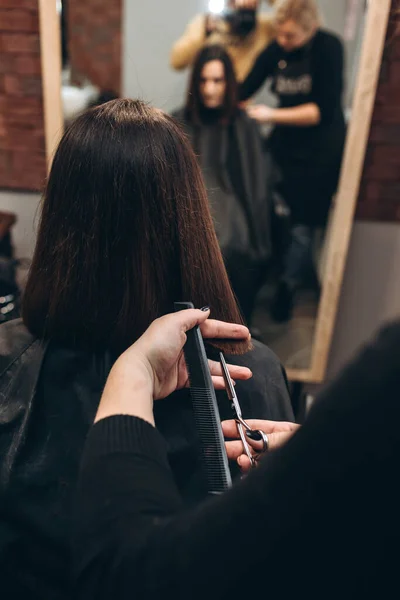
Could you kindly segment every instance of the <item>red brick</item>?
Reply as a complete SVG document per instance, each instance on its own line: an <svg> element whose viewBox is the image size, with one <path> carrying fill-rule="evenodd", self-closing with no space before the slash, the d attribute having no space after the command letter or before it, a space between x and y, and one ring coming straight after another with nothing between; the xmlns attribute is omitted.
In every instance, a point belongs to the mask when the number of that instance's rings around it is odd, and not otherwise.
<svg viewBox="0 0 400 600"><path fill-rule="evenodd" d="M371 180L378 181L398 181L400 176L400 160L398 164L384 163L382 164L376 163L368 165L364 172L364 180L367 181Z"/></svg>
<svg viewBox="0 0 400 600"><path fill-rule="evenodd" d="M374 203L379 201L382 196L382 184L374 181L372 182L365 182L361 187L360 193L360 197L361 201L370 203Z"/></svg>
<svg viewBox="0 0 400 600"><path fill-rule="evenodd" d="M5 74L4 77L4 81L5 93L11 96L21 97L26 96L41 97L42 91L42 85L40 77L30 76L22 76Z"/></svg>
<svg viewBox="0 0 400 600"><path fill-rule="evenodd" d="M32 77L24 77L22 81L23 95L29 97L36 97L38 98L42 96L42 81L40 77L30 76Z"/></svg>
<svg viewBox="0 0 400 600"><path fill-rule="evenodd" d="M368 151L368 157L372 164L392 164L400 166L400 153L390 145L381 144L383 145L371 145Z"/></svg>
<svg viewBox="0 0 400 600"><path fill-rule="evenodd" d="M15 54L20 53L25 53L40 54L40 44L39 35L36 33L0 33L0 52L10 52Z"/></svg>
<svg viewBox="0 0 400 600"><path fill-rule="evenodd" d="M15 57L14 61L15 71L18 73L25 75L41 75L41 63L39 55L35 55L23 54Z"/></svg>
<svg viewBox="0 0 400 600"><path fill-rule="evenodd" d="M388 124L379 122L377 123L373 123L370 134L369 143L373 142L394 145L399 145L400 137L400 125L396 124Z"/></svg>
<svg viewBox="0 0 400 600"><path fill-rule="evenodd" d="M38 9L38 0L0 0L0 8L11 8L15 9L16 7L21 8L26 8L35 11L39 10Z"/></svg>
<svg viewBox="0 0 400 600"><path fill-rule="evenodd" d="M21 81L18 77L11 75L5 75L4 78L4 83L5 93L11 95L21 95L22 93L22 88Z"/></svg>
<svg viewBox="0 0 400 600"><path fill-rule="evenodd" d="M381 187L381 200L387 200L399 203L400 207L400 180L393 182L384 182Z"/></svg>
<svg viewBox="0 0 400 600"><path fill-rule="evenodd" d="M37 136L35 134L34 127L34 123L32 123L31 128L23 128L10 125L7 129L8 148L13 151L19 151L21 150L39 153L44 151L45 145L43 135Z"/></svg>
<svg viewBox="0 0 400 600"><path fill-rule="evenodd" d="M42 177L44 177L46 172L46 157L44 152L40 153L32 153L25 150L15 150L10 153L11 158L10 162L12 167L15 171L27 170L32 171L38 171L42 173Z"/></svg>
<svg viewBox="0 0 400 600"><path fill-rule="evenodd" d="M392 60L396 60L400 59L400 45L398 37L396 37L386 46L384 55L385 59Z"/></svg>
<svg viewBox="0 0 400 600"><path fill-rule="evenodd" d="M6 171L11 168L10 167L11 159L10 153L4 150L0 150L0 170L2 171Z"/></svg>
<svg viewBox="0 0 400 600"><path fill-rule="evenodd" d="M6 121L4 116L2 115L0 115L0 138L5 138L7 133L6 125Z"/></svg>
<svg viewBox="0 0 400 600"><path fill-rule="evenodd" d="M392 123L400 123L400 104L394 106L376 106L374 111L373 118L373 122Z"/></svg>
<svg viewBox="0 0 400 600"><path fill-rule="evenodd" d="M400 80L397 86L389 83L379 85L377 92L376 103L378 105L384 105L395 106L399 104L400 100Z"/></svg>
<svg viewBox="0 0 400 600"><path fill-rule="evenodd" d="M390 61L388 60L383 60L382 63L380 71L379 80L380 83L386 83L389 81L390 73Z"/></svg>
<svg viewBox="0 0 400 600"><path fill-rule="evenodd" d="M389 83L395 85L393 86L400 85L400 59L392 61L391 61L389 65Z"/></svg>
<svg viewBox="0 0 400 600"><path fill-rule="evenodd" d="M4 9L0 8L0 31L33 32L39 32L39 26L38 15L36 11L31 11L22 9L8 8Z"/></svg>
<svg viewBox="0 0 400 600"><path fill-rule="evenodd" d="M377 221L384 222L393 222L395 216L395 220L400 220L400 214L398 213L398 209L396 205L394 206L390 204L384 203L372 206L371 205L360 203L357 208L356 217L357 220Z"/></svg>
<svg viewBox="0 0 400 600"><path fill-rule="evenodd" d="M25 172L18 174L13 173L9 175L7 180L2 187L5 189L9 189L23 191L34 191L41 192L44 186L43 184L45 177L43 177L41 173L25 171Z"/></svg>
<svg viewBox="0 0 400 600"><path fill-rule="evenodd" d="M15 70L15 59L14 55L7 53L8 54L3 53L2 58L0 61L0 74L13 74Z"/></svg>
<svg viewBox="0 0 400 600"><path fill-rule="evenodd" d="M40 98L12 98L12 100L8 98L0 98L0 109L7 117L12 116L28 117L40 115L43 113L43 104Z"/></svg>

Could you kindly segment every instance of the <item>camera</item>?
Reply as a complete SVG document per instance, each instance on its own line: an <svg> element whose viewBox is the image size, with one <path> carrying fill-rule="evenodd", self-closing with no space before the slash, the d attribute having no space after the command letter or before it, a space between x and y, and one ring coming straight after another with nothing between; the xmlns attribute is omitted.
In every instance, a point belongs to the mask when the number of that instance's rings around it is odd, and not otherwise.
<svg viewBox="0 0 400 600"><path fill-rule="evenodd" d="M228 24L230 32L233 35L244 37L252 32L256 26L256 10L246 9L227 9L221 14L221 18Z"/></svg>

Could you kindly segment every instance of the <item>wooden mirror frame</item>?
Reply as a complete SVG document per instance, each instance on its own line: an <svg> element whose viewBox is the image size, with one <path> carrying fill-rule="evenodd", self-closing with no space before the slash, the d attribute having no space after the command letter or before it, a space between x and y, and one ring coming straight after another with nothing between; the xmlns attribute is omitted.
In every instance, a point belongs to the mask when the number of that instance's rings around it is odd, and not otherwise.
<svg viewBox="0 0 400 600"><path fill-rule="evenodd" d="M310 369L287 369L288 378L292 381L311 383L322 383L325 377L337 313L359 191L368 142L374 106L392 0L369 0L366 18L363 41L355 90L350 123L348 129L339 185L336 197L329 243L326 259L325 274L318 313Z"/></svg>
<svg viewBox="0 0 400 600"><path fill-rule="evenodd" d="M321 383L325 376L334 329L356 207L368 141L383 52L391 5L391 0L369 0L362 48L352 110L352 116L348 131L338 191L336 198L329 244L327 251L324 284L318 313L310 369L287 369L288 376L291 381L315 383ZM56 0L38 0L39 4L43 95L46 138L46 152L49 166L63 129L63 122L61 98L61 57L60 24L56 10Z"/></svg>
<svg viewBox="0 0 400 600"><path fill-rule="evenodd" d="M61 35L59 18L57 12L56 0L38 0L39 12L40 41L43 101L45 136L45 147L48 170L50 168L52 157L60 139L63 131L63 113L61 97Z"/></svg>

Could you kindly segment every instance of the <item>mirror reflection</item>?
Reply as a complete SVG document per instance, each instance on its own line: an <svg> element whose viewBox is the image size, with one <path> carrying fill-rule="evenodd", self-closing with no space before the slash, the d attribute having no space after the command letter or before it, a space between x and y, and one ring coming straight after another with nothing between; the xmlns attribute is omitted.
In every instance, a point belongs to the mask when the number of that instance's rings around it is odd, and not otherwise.
<svg viewBox="0 0 400 600"><path fill-rule="evenodd" d="M120 96L139 97L172 114L182 124L197 155L205 179L217 235L231 282L243 314L255 337L263 341L275 351L287 368L306 369L310 367L320 297L324 286L326 253L329 247L332 219L353 95L367 7L365 0L280 0L261 2L254 0L180 0L137 2L130 0L105 0L83 4L77 0L64 0L58 3L62 29L63 83L62 96L66 123L85 108Z"/></svg>

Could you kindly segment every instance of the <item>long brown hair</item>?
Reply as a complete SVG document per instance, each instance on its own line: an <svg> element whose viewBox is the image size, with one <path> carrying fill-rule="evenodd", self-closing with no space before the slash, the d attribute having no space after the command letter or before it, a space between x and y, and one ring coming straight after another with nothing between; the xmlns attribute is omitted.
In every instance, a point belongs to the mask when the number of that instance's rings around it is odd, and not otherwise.
<svg viewBox="0 0 400 600"><path fill-rule="evenodd" d="M200 89L201 78L203 69L208 62L216 60L221 61L224 67L224 71L226 83L226 87L223 105L221 115L221 121L228 124L238 112L238 86L232 61L224 48L218 45L211 45L203 48L199 53L194 63L189 85L185 110L185 118L193 125L201 125L202 121L201 116L203 105Z"/></svg>
<svg viewBox="0 0 400 600"><path fill-rule="evenodd" d="M84 113L67 128L56 152L44 197L37 243L23 301L23 319L29 330L39 337L96 349L107 348L122 351L140 336L154 319L173 310L173 301L190 300L198 307L209 304L214 318L239 323L243 323L229 283L210 214L206 192L195 156L184 134L173 119L139 101L122 99L112 101ZM241 354L250 348L248 342L227 342L219 345L229 353Z"/></svg>

